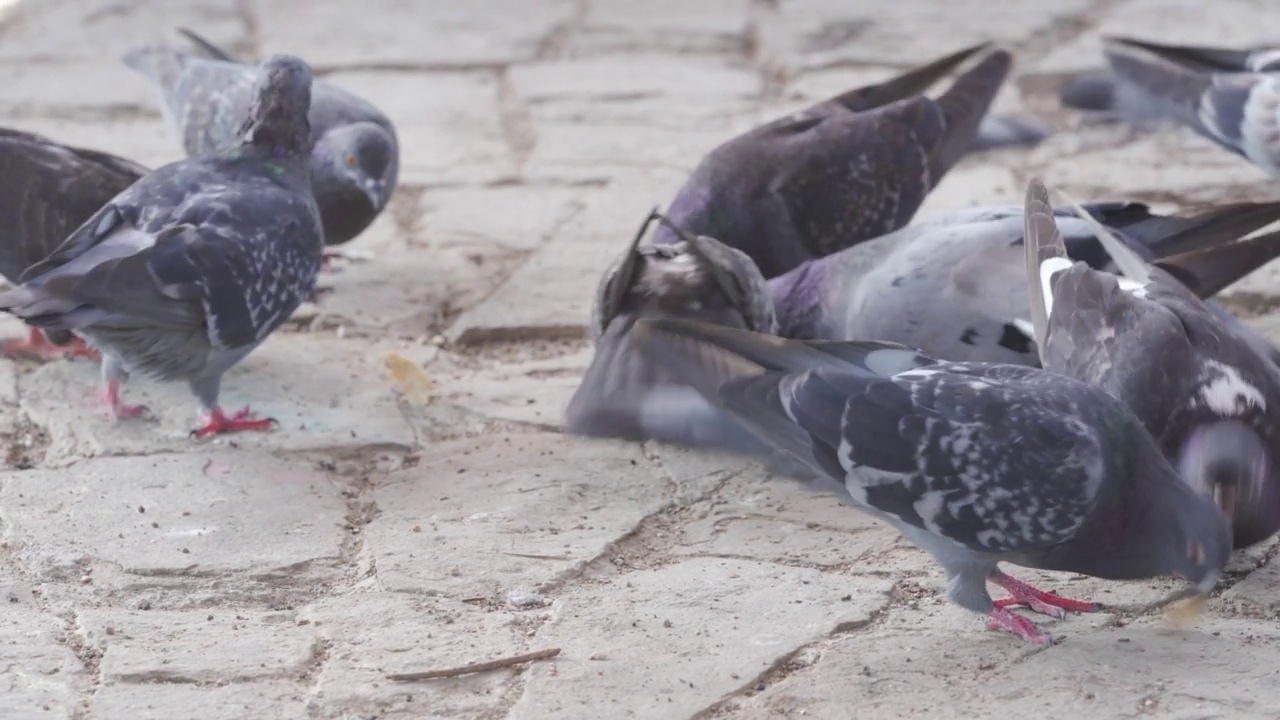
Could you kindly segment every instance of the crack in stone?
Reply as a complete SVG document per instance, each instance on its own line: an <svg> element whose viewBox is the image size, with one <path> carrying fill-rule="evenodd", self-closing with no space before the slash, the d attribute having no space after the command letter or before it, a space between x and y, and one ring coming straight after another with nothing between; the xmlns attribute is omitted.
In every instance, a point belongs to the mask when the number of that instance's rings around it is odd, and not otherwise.
<svg viewBox="0 0 1280 720"><path fill-rule="evenodd" d="M589 0L577 0L573 10L568 18L552 27L538 42L534 55L535 60L544 60L559 57L566 53L575 35L579 32L590 9Z"/></svg>
<svg viewBox="0 0 1280 720"><path fill-rule="evenodd" d="M520 174L538 142L536 129L528 106L512 83L508 71L500 71L497 78L499 123L502 136L514 158L517 169Z"/></svg>
<svg viewBox="0 0 1280 720"><path fill-rule="evenodd" d="M708 720L722 715L722 711L729 711L733 702L742 697L749 697L758 692L754 689L761 685L768 687L775 685L793 674L815 666L820 662L820 657L810 662L796 662L801 655L822 645L839 636L848 635L862 631L878 623L888 615L888 602L886 605L871 611L865 619L837 623L830 632L819 638L802 645L776 659L770 666L745 682L737 689L726 694L708 706L690 716L690 720Z"/></svg>
<svg viewBox="0 0 1280 720"><path fill-rule="evenodd" d="M252 57L261 57L260 32L256 14L253 8L253 0L236 0L236 12L243 26L247 45Z"/></svg>

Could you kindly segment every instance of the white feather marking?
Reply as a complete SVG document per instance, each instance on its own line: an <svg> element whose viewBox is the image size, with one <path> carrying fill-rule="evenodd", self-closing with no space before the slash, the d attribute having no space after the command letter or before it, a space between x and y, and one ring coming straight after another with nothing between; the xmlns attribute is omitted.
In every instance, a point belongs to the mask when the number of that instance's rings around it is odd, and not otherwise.
<svg viewBox="0 0 1280 720"><path fill-rule="evenodd" d="M1053 298L1051 280L1056 273L1070 269L1073 263L1067 257L1052 257L1045 260L1040 264L1039 271L1042 295L1045 304L1046 318L1052 318ZM1027 335L1034 338L1034 327ZM1024 332L1023 328L1018 328Z"/></svg>
<svg viewBox="0 0 1280 720"><path fill-rule="evenodd" d="M1030 340L1034 340L1035 336L1034 331L1034 326L1032 322L1021 318L1016 318L1011 321L1011 323L1018 331L1022 333ZM1046 303L1046 307L1048 307L1048 303Z"/></svg>
<svg viewBox="0 0 1280 720"><path fill-rule="evenodd" d="M1210 360L1205 362L1206 368L1203 378L1213 377L1202 389L1198 398L1198 402L1211 410L1224 416L1238 415L1251 405L1262 411L1266 411L1266 401L1261 391L1253 385L1244 380L1235 368L1217 361Z"/></svg>
<svg viewBox="0 0 1280 720"><path fill-rule="evenodd" d="M1146 298L1148 294L1146 287L1142 284L1121 276L1117 276L1119 286L1121 290L1130 294L1138 298Z"/></svg>
<svg viewBox="0 0 1280 720"><path fill-rule="evenodd" d="M938 517L943 510L945 498L944 493L937 491L928 491L923 493L919 499L913 503L913 508L922 520L924 527L935 534L940 535L944 534L941 527L938 523Z"/></svg>

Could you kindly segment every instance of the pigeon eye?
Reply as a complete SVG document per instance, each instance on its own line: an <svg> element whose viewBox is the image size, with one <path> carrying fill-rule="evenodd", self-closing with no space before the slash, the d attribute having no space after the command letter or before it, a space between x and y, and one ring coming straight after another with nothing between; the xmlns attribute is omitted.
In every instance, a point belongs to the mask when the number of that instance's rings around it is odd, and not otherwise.
<svg viewBox="0 0 1280 720"><path fill-rule="evenodd" d="M351 166L355 166L357 162L356 157L352 154L347 154L345 157L345 161L347 165Z"/></svg>

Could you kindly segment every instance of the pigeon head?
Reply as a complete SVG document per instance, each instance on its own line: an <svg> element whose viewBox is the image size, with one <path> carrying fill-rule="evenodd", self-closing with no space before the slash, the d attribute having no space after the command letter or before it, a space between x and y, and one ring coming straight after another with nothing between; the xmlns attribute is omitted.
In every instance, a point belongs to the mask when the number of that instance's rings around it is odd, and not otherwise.
<svg viewBox="0 0 1280 720"><path fill-rule="evenodd" d="M305 61L290 55L276 54L261 63L263 71L254 87L254 97L245 122L239 134L243 142L264 149L272 158L303 157L309 153L311 145L308 115L311 101L312 70Z"/></svg>
<svg viewBox="0 0 1280 720"><path fill-rule="evenodd" d="M1258 433L1249 425L1239 419L1228 419L1196 427L1183 444L1179 456L1180 475L1195 491L1212 498L1226 522L1233 525L1250 509L1259 505L1267 480L1269 466L1267 449Z"/></svg>
<svg viewBox="0 0 1280 720"><path fill-rule="evenodd" d="M667 316L692 318L719 325L768 333L777 333L777 319L763 275L748 256L709 237L689 234L654 210L625 253L604 276L597 295L593 320L593 333L598 339L615 316ZM680 240L670 244L641 246L639 242L653 219L658 219L677 232Z"/></svg>
<svg viewBox="0 0 1280 720"><path fill-rule="evenodd" d="M357 236L387 204L395 188L398 174L398 154L394 136L378 123L363 121L335 127L317 139L312 152L312 178L313 190L320 208L326 239L331 245Z"/></svg>
<svg viewBox="0 0 1280 720"><path fill-rule="evenodd" d="M1162 455L1149 435L1134 444L1143 446L1132 454L1131 472L1147 480L1146 488L1133 508L1141 517L1131 515L1129 519L1134 530L1145 539L1161 570L1192 583L1202 596L1212 590L1229 558L1233 546L1230 524L1208 497L1181 479L1178 472Z"/></svg>
<svg viewBox="0 0 1280 720"><path fill-rule="evenodd" d="M1169 545L1167 561L1173 575L1192 583L1201 595L1208 594L1212 590L1229 558L1233 546L1230 528L1220 514L1204 512L1200 503L1182 503L1175 513L1173 525L1177 536L1174 542Z"/></svg>

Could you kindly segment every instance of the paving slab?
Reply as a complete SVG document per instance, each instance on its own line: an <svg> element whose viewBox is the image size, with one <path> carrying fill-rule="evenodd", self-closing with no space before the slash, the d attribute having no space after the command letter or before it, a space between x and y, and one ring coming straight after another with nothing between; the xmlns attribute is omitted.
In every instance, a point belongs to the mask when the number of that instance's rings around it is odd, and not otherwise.
<svg viewBox="0 0 1280 720"><path fill-rule="evenodd" d="M8 718L73 718L78 700L78 685L84 681L83 666L72 650L65 643L65 625L57 619L34 610L16 606L17 595L7 594L4 616L0 623L0 716Z"/></svg>
<svg viewBox="0 0 1280 720"><path fill-rule="evenodd" d="M352 594L323 600L303 609L298 616L329 642L328 659L316 679L315 703L324 717L350 717L353 712L365 717L471 717L500 714L502 706L509 705L513 681L522 669L516 668L450 678L405 682L389 680L385 675L452 668L526 652L531 640L525 627L529 614L465 604L458 601L388 592Z"/></svg>
<svg viewBox="0 0 1280 720"><path fill-rule="evenodd" d="M855 706L859 718L964 718L1001 716L1016 706L1035 713L1052 713L1054 708L1070 708L1088 716L1185 718L1196 717L1265 718L1275 714L1267 700L1280 682L1280 672L1263 660L1269 644L1276 641L1274 630L1239 620L1209 620L1180 631L1157 619L1143 619L1123 627L1101 628L1075 635L1062 646L1030 652L1007 647L995 632L977 633L939 648L936 631L919 627L911 618L891 612L887 620L859 633L840 637L822 648L819 661L778 680L753 696L731 700L714 718L843 717Z"/></svg>
<svg viewBox="0 0 1280 720"><path fill-rule="evenodd" d="M89 4L72 0L40 0L36 2L6 2L2 43L0 43L0 61L84 61L87 67L95 66L119 70L120 56L134 47L157 42L180 42L172 30L176 27L188 27L219 41L240 36L245 32L245 23L236 0L186 0L182 2L154 3L143 0L114 0ZM58 83L64 87L93 87L97 83Z"/></svg>
<svg viewBox="0 0 1280 720"><path fill-rule="evenodd" d="M239 683L248 681L302 677L317 657L320 647L313 629L298 625L291 614L228 610L211 613L199 610L187 611L89 610L79 615L78 631L87 645L101 652L100 671L106 684L187 683Z"/></svg>
<svg viewBox="0 0 1280 720"><path fill-rule="evenodd" d="M1009 3L998 6L982 3L968 3L960 13L946 0L925 0L877 4L874 13L852 12L850 6L837 0L785 0L773 5L775 12L762 13L758 21L763 37L762 53L784 59L784 66L800 69L847 63L892 63L904 65L916 65L969 45L992 40L1012 44L1021 44L1034 35L1051 30L1057 21L1077 18L1091 10L1094 4L1086 0L1068 0L1048 6L1025 2Z"/></svg>
<svg viewBox="0 0 1280 720"><path fill-rule="evenodd" d="M379 107L393 121L402 151L399 180L402 184L443 185L471 184L509 180L516 177L517 165L504 131L500 100L500 75L494 71L475 71L420 74L392 71L349 71L326 74L324 80L357 93Z"/></svg>
<svg viewBox="0 0 1280 720"><path fill-rule="evenodd" d="M839 629L867 623L888 604L889 581L843 578L811 570L744 561L698 558L673 566L627 574L600 588L586 587L557 599L551 620L537 633L538 640L563 647L564 661L529 669L524 695L511 711L510 718L598 718L602 713L622 713L635 718L690 717L719 697L749 684L792 652ZM776 602L768 588L787 586L786 601Z"/></svg>
<svg viewBox="0 0 1280 720"><path fill-rule="evenodd" d="M227 685L158 683L105 685L95 693L89 706L92 718L132 718L136 720L172 720L198 712L201 720L243 720L247 718L302 718L308 716L308 695L305 687L297 682L268 680L259 682L239 682Z"/></svg>
<svg viewBox="0 0 1280 720"><path fill-rule="evenodd" d="M379 586L389 590L442 595L457 599L473 597L499 598L514 590L531 588L567 577L635 529L642 519L668 504L667 483L649 467L636 444L616 442L582 443L558 434L534 433L436 443L423 450L419 465L389 477L372 492L381 513L363 532L368 552L376 566Z"/></svg>
<svg viewBox="0 0 1280 720"><path fill-rule="evenodd" d="M339 491L326 475L304 463L212 447L202 452L86 460L64 469L20 471L0 474L0 508L6 545L18 551L26 568L42 582L77 582L98 563L116 567L134 578L171 576L269 579L308 574L316 580L334 576L344 534L339 523L347 509Z"/></svg>
<svg viewBox="0 0 1280 720"><path fill-rule="evenodd" d="M596 0L586 4L586 11L582 16L580 29L568 43L567 51L576 54L600 53L619 54L657 49L683 53L747 54L750 48L750 0L705 0L696 4L669 0L662 2L635 3L628 0Z"/></svg>
<svg viewBox="0 0 1280 720"><path fill-rule="evenodd" d="M313 63L320 66L367 65L471 67L494 66L535 58L554 30L573 16L576 4L571 0L482 0L464 5L432 3L427 11L415 3L398 0L373 0L359 6L343 0L317 0L306 4L304 13L298 6L266 0L252 0L260 46L273 49L306 48Z"/></svg>

